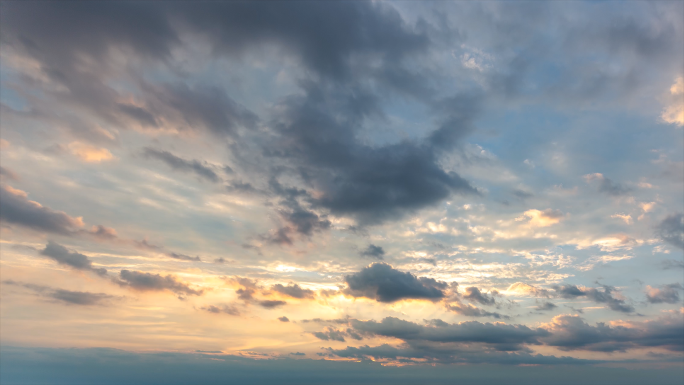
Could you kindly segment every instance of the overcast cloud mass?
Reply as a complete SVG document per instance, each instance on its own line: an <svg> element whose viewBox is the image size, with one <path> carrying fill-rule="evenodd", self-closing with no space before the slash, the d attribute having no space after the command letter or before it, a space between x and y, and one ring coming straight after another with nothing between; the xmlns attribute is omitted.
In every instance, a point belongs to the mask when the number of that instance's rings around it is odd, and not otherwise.
<svg viewBox="0 0 684 385"><path fill-rule="evenodd" d="M627 383L677 384L684 380L684 7L681 1L620 2L276 1L204 2L1 2L0 7L0 230L2 383L188 383L443 383L463 375L463 383ZM160 369L153 377L141 362ZM202 373L189 381L181 372Z"/></svg>

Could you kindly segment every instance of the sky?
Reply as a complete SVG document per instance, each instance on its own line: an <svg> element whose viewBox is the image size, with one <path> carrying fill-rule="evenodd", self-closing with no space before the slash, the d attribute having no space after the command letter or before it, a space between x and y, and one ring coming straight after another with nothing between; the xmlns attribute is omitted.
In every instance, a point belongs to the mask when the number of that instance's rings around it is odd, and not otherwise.
<svg viewBox="0 0 684 385"><path fill-rule="evenodd" d="M0 378L4 384L370 383L557 384L678 384L684 376L684 1L469 1L33 2L3 1L0 5Z"/></svg>

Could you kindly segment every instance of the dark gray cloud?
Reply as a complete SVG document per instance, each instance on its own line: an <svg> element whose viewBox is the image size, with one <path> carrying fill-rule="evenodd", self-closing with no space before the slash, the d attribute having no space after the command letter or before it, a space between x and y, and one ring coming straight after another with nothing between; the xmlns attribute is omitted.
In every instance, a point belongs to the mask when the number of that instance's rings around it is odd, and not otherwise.
<svg viewBox="0 0 684 385"><path fill-rule="evenodd" d="M253 300L253 296L261 289L258 285L257 281L248 278L240 277L233 277L230 281L235 283L242 287L235 291L238 295L238 298L245 301L249 301Z"/></svg>
<svg viewBox="0 0 684 385"><path fill-rule="evenodd" d="M150 147L146 147L143 152L144 156L162 161L163 162L173 169L179 171L193 173L198 176L212 182L216 183L220 181L219 177L213 169L205 162L201 162L197 160L187 160L179 157L167 151L158 150Z"/></svg>
<svg viewBox="0 0 684 385"><path fill-rule="evenodd" d="M321 4L298 3L286 4L273 3L269 4L249 3L224 3L209 7L191 7L181 6L174 9L183 15L183 19L200 33L213 32L209 35L217 50L229 54L241 53L261 44L276 44L297 55L306 66L319 74L332 79L344 80L352 74L353 58L358 55L374 54L384 64L400 61L406 54L423 52L429 43L428 37L406 25L397 11L387 5L368 2Z"/></svg>
<svg viewBox="0 0 684 385"><path fill-rule="evenodd" d="M443 343L482 343L502 351L514 351L521 350L525 344L539 344L539 338L551 335L547 331L540 328L532 328L522 325L508 325L500 323L495 324L472 321L457 324L439 323L432 322L427 325L422 325L392 317L386 317L381 322L369 321L350 320L351 327L361 335L391 337L400 339L406 342L417 341L425 341Z"/></svg>
<svg viewBox="0 0 684 385"><path fill-rule="evenodd" d="M22 191L11 188L12 187L2 185L0 188L0 219L5 222L19 225L30 228L34 230L65 235L73 234L83 223L80 218L74 218L61 211L57 211L33 201L29 200L27 195Z"/></svg>
<svg viewBox="0 0 684 385"><path fill-rule="evenodd" d="M236 316L240 315L240 311L234 306L230 305L221 305L217 306L213 305L210 305L205 307L201 307L201 309L211 313L218 314L226 314Z"/></svg>
<svg viewBox="0 0 684 385"><path fill-rule="evenodd" d="M329 210L333 215L353 217L362 224L373 224L400 217L410 212L429 206L449 197L452 193L478 194L477 190L457 174L445 171L439 164L439 149L429 141L407 141L380 147L373 147L358 141L355 134L365 118L349 108L350 92L334 91L311 85L305 88L307 93L305 97L293 97L284 102L274 125L280 139L267 146L267 155L287 162L316 189L317 197L305 196L312 206ZM453 131L466 130L469 126L449 126Z"/></svg>
<svg viewBox="0 0 684 385"><path fill-rule="evenodd" d="M546 311L555 309L558 306L553 303L548 301L544 301L540 302L537 302L537 305L535 309L539 311Z"/></svg>
<svg viewBox="0 0 684 385"><path fill-rule="evenodd" d="M646 291L647 297L647 302L655 304L662 303L666 303L671 304L680 303L679 291L684 289L680 283L670 284L664 285L660 288L656 288L648 286Z"/></svg>
<svg viewBox="0 0 684 385"><path fill-rule="evenodd" d="M107 274L107 270L103 268L94 268L90 259L86 256L77 252L70 252L67 248L52 241L49 241L45 248L39 253L50 258L61 264L66 265L78 270L91 271L99 275L104 276Z"/></svg>
<svg viewBox="0 0 684 385"><path fill-rule="evenodd" d="M463 298L467 299L472 302L476 302L485 305L493 305L497 302L494 297L499 294L497 291L493 291L493 292L489 294L483 293L476 287L466 287L463 296Z"/></svg>
<svg viewBox="0 0 684 385"><path fill-rule="evenodd" d="M164 276L157 274L148 273L137 271L121 270L117 283L122 286L127 287L140 291L163 291L167 290L180 295L201 295L204 290L195 290L191 288L186 284L180 281L175 277L171 275Z"/></svg>
<svg viewBox="0 0 684 385"><path fill-rule="evenodd" d="M362 256L368 257L380 260L384 259L385 252L383 248L382 247L371 244L367 247L367 248L361 251L360 254Z"/></svg>
<svg viewBox="0 0 684 385"><path fill-rule="evenodd" d="M597 303L606 303L612 310L622 312L629 313L635 311L634 307L626 303L624 299L615 298L612 293L615 291L615 288L607 285L601 285L603 290L600 290L596 288L585 288L581 289L574 285L565 284L561 286L557 285L551 286L561 298L571 299L579 297L586 297Z"/></svg>
<svg viewBox="0 0 684 385"><path fill-rule="evenodd" d="M321 340L330 341L336 341L345 342L345 337L348 335L344 331L340 331L332 328L326 328L324 331L311 333L316 337Z"/></svg>
<svg viewBox="0 0 684 385"><path fill-rule="evenodd" d="M358 272L344 277L348 287L344 293L356 297L363 297L374 299L379 302L393 302L405 299L424 299L434 301L444 298L444 292L448 287L448 283L425 277L417 277L409 272L402 272L385 263L375 263Z"/></svg>
<svg viewBox="0 0 684 385"><path fill-rule="evenodd" d="M199 256L193 257L183 254L172 252L165 254L171 258L179 260L201 262L201 260Z"/></svg>
<svg viewBox="0 0 684 385"><path fill-rule="evenodd" d="M262 300L257 302L258 305L264 308L269 309L275 308L287 304L285 301L277 300Z"/></svg>
<svg viewBox="0 0 684 385"><path fill-rule="evenodd" d="M548 345L557 347L563 350L585 350L605 352L624 351L631 349L649 347L659 347L674 351L684 351L684 328L682 328L681 319L666 318L635 324L631 327L621 326L610 326L602 323L592 326L583 321L579 316L564 315L555 317L550 329L551 335L543 338L543 342Z"/></svg>
<svg viewBox="0 0 684 385"><path fill-rule="evenodd" d="M479 364L484 363L508 365L586 365L598 363L597 361L564 357L546 356L539 354L532 354L523 352L480 351L436 348L431 346L424 346L402 345L397 347L386 344L374 347L366 345L359 347L348 347L344 349L327 349L333 356L366 360L373 358L374 360L385 359L395 360L404 363L424 362L446 364Z"/></svg>
<svg viewBox="0 0 684 385"><path fill-rule="evenodd" d="M314 297L314 292L309 289L305 289L301 288L298 284L292 283L286 286L279 284L275 284L270 289L279 293L293 298L304 299L310 299Z"/></svg>
<svg viewBox="0 0 684 385"><path fill-rule="evenodd" d="M428 37L406 25L397 11L388 5L365 2L322 4L291 3L287 4L251 2L241 3L230 2L189 6L181 3L148 5L136 4L109 4L102 7L76 3L62 8L49 4L42 6L15 4L3 11L3 41L40 61L52 79L69 89L68 99L111 121L123 123L128 119L149 127L157 127L163 122L183 123L191 130L201 125L213 132L233 135L237 126L252 127L257 119L254 115L236 103L217 87L192 87L185 84L152 85L141 82L142 106L120 103L117 92L106 83L103 74L111 67L109 55L114 47L134 53L146 60L155 60L173 67L171 50L180 46L179 28L206 37L215 56L239 57L242 53L266 47L278 47L282 55L297 58L308 70L325 78L338 81L347 78L357 71L352 68L356 58L371 55L386 65L396 66L406 54L424 52L429 43ZM98 72L79 65L84 55L96 65ZM384 81L398 86L413 77L407 75ZM28 26L25 20L35 20L42 26Z"/></svg>
<svg viewBox="0 0 684 385"><path fill-rule="evenodd" d="M447 309L461 315L469 317L490 317L498 319L509 319L510 317L506 315L501 314L497 312L492 312L476 307L472 305L458 302L447 304Z"/></svg>
<svg viewBox="0 0 684 385"><path fill-rule="evenodd" d="M306 190L290 187L286 187L280 184L275 177L271 177L269 181L269 186L273 193L281 198L280 203L281 207L278 211L279 216L285 225L266 235L261 238L269 242L284 245L291 245L297 236L309 237L316 232L320 232L330 228L331 222L324 217L310 210L303 207L299 200L302 197L306 198L310 197Z"/></svg>
<svg viewBox="0 0 684 385"><path fill-rule="evenodd" d="M282 322L290 322L289 318L285 316L281 316L283 317L279 317L278 320Z"/></svg>
<svg viewBox="0 0 684 385"><path fill-rule="evenodd" d="M443 170L437 151L453 148L456 141L472 130L471 121L478 112L480 98L464 94L438 99L422 72L409 69L403 58L425 52L432 43L424 29L408 25L391 5L368 2L324 4L285 4L255 2L216 4L188 7L182 4L137 7L131 3L114 9L69 5L70 13L52 8L14 5L7 11L13 15L5 25L4 39L45 64L55 81L69 89L72 102L124 127L128 121L152 128L166 124L180 130L202 127L212 132L235 136L238 126L254 130L257 117L234 101L221 88L184 84L153 84L137 78L139 104L122 104L120 95L92 70L84 70L77 63L84 54L106 69L110 47L127 48L145 58L170 64L171 52L181 42L176 26L207 38L212 46L212 55L237 57L245 52L274 46L302 62L312 75L298 83L306 95L289 97L276 109L272 122L275 139L273 145L257 144L274 164L282 165L306 179L310 188L322 193L309 199L309 204L338 216L351 216L364 223L378 223L438 203L454 193L477 194L477 190L457 174ZM426 139L376 147L361 142L355 135L368 116L382 116L378 93L390 91L394 94L409 95L426 104L439 116L436 129ZM291 226L280 228L269 237L273 243L292 244L292 230L308 236L313 232L327 229L331 223L308 208L290 208L281 215ZM217 174L202 164L157 151L153 155L178 169L192 172L214 182ZM19 19L41 20L46 25L41 28L25 26ZM377 88L354 79L375 78ZM88 32L95 21L105 20L94 34ZM53 49L61 44L69 48L64 50ZM141 33L140 42L131 36ZM38 51L28 48L38 45Z"/></svg>
<svg viewBox="0 0 684 385"><path fill-rule="evenodd" d="M668 216L657 226L658 235L665 241L677 247L684 249L684 214L680 213L676 213Z"/></svg>
<svg viewBox="0 0 684 385"><path fill-rule="evenodd" d="M87 306L100 305L107 305L110 300L119 298L114 296L103 293L96 293L66 290L62 289L56 289L46 286L20 282L10 280L6 280L2 283L10 285L20 286L30 290L36 293L42 297L73 305Z"/></svg>

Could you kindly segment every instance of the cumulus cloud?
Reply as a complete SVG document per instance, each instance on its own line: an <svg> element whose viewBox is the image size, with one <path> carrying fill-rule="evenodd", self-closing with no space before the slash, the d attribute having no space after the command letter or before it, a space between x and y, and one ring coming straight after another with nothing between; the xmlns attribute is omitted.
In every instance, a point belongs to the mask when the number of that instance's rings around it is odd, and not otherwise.
<svg viewBox="0 0 684 385"><path fill-rule="evenodd" d="M311 333L316 337L321 340L330 341L334 341L345 342L345 337L349 336L346 332L327 327L324 331Z"/></svg>
<svg viewBox="0 0 684 385"><path fill-rule="evenodd" d="M652 304L665 303L672 304L680 302L679 291L684 289L681 284L677 283L671 284L664 285L660 288L648 286L646 288L647 301Z"/></svg>
<svg viewBox="0 0 684 385"><path fill-rule="evenodd" d="M371 244L367 247L367 248L361 251L360 254L361 256L368 257L380 260L384 259L385 252L383 248L382 247Z"/></svg>
<svg viewBox="0 0 684 385"><path fill-rule="evenodd" d="M579 316L560 315L553 318L552 322L544 327L551 332L549 336L543 338L543 342L548 345L557 347L562 350L584 350L604 352L625 351L636 348L659 347L674 351L684 351L684 330L681 326L682 319L666 318L638 323L633 322L624 324L608 325L604 323L597 323L596 326L592 326L582 320Z"/></svg>
<svg viewBox="0 0 684 385"><path fill-rule="evenodd" d="M300 299L308 299L313 298L314 294L313 290L307 289L302 289L298 284L292 283L287 286L280 284L276 284L271 287L271 290L290 297Z"/></svg>
<svg viewBox="0 0 684 385"><path fill-rule="evenodd" d="M230 305L221 305L217 306L213 305L208 305L210 306L201 307L201 309L214 314L226 314L236 316L240 315L240 311L234 306Z"/></svg>
<svg viewBox="0 0 684 385"><path fill-rule="evenodd" d="M550 335L548 331L540 328L532 328L522 325L508 325L500 323L482 323L475 321L471 321L454 324L438 322L432 322L426 325L422 325L392 317L386 317L381 322L371 321L350 320L351 327L361 335L390 337L397 338L407 342L416 341L447 343L479 343L488 345L499 351L514 351L523 349L523 344L539 344L539 338Z"/></svg>
<svg viewBox="0 0 684 385"><path fill-rule="evenodd" d="M497 319L507 319L511 317L504 315L497 312L492 312L476 307L472 305L458 302L454 302L446 305L447 309L461 315L469 317L491 317Z"/></svg>
<svg viewBox="0 0 684 385"><path fill-rule="evenodd" d="M555 309L558 306L553 303L548 301L543 301L541 302L537 302L537 306L535 308L536 310L541 311L546 311Z"/></svg>
<svg viewBox="0 0 684 385"><path fill-rule="evenodd" d="M282 322L290 322L289 318L285 316L281 316L283 317L279 317L278 320Z"/></svg>
<svg viewBox="0 0 684 385"><path fill-rule="evenodd" d="M50 258L61 264L66 265L78 270L91 271L101 276L105 276L107 274L107 270L103 268L94 268L90 259L86 256L77 252L70 252L67 248L52 241L49 241L45 248L41 252L41 254Z"/></svg>
<svg viewBox="0 0 684 385"><path fill-rule="evenodd" d="M344 277L348 287L344 293L356 297L365 297L381 302L393 302L405 299L424 299L434 301L444 298L448 283L425 277L417 277L409 272L402 272L385 263L375 263L358 272Z"/></svg>
<svg viewBox="0 0 684 385"><path fill-rule="evenodd" d="M260 306L267 309L271 309L288 304L284 301L278 300L263 300L255 302Z"/></svg>
<svg viewBox="0 0 684 385"><path fill-rule="evenodd" d="M668 216L660 222L657 228L658 235L665 241L677 247L684 249L684 214L680 213L676 213Z"/></svg>
<svg viewBox="0 0 684 385"><path fill-rule="evenodd" d="M119 285L139 291L170 291L180 295L202 295L203 290L197 290L193 289L187 284L180 281L175 277L171 275L163 276L159 274L148 273L137 271L121 270L118 281L116 281Z"/></svg>
<svg viewBox="0 0 684 385"><path fill-rule="evenodd" d="M99 305L106 305L113 299L117 299L118 297L102 293L96 293L66 290L62 289L57 289L47 286L33 284L14 281L12 280L4 280L3 284L19 286L30 290L36 293L40 296L46 298L70 305L88 306Z"/></svg>
<svg viewBox="0 0 684 385"><path fill-rule="evenodd" d="M0 188L0 218L5 222L22 226L35 230L64 235L72 234L84 225L81 217L74 218L61 211L56 211L48 207L43 206L39 203L28 199L28 194L23 191L15 189L9 186L2 185Z"/></svg>
<svg viewBox="0 0 684 385"><path fill-rule="evenodd" d="M557 285L552 286L558 296L567 299L573 299L579 297L586 297L597 303L604 303L608 305L610 309L620 312L629 313L635 311L634 307L626 303L624 299L617 298L612 295L616 288L602 284L602 290L595 288L580 288L575 285L566 284L561 286Z"/></svg>
<svg viewBox="0 0 684 385"><path fill-rule="evenodd" d="M493 292L489 294L483 293L476 287L466 287L463 296L463 298L467 299L472 302L476 302L485 305L494 305L496 301L494 297L499 294L497 291L493 291Z"/></svg>

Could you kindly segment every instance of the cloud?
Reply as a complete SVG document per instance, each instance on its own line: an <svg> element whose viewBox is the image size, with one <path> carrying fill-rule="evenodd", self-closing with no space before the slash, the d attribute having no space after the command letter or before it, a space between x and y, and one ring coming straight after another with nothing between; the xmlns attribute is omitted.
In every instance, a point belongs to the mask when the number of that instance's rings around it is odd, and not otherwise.
<svg viewBox="0 0 684 385"><path fill-rule="evenodd" d="M363 256L372 258L380 260L384 259L385 252L382 247L371 244L366 248L366 249L360 252L360 255Z"/></svg>
<svg viewBox="0 0 684 385"><path fill-rule="evenodd" d="M571 299L585 296L595 302L600 303L605 303L614 311L629 313L635 310L633 306L627 304L625 300L613 297L612 293L615 291L615 288L607 285L602 285L603 290L599 290L595 288L580 288L574 285L567 284L562 286L556 285L552 286L556 293L558 295L562 298Z"/></svg>
<svg viewBox="0 0 684 385"><path fill-rule="evenodd" d="M315 337L321 340L330 341L334 341L345 342L345 338L348 334L343 331L336 330L332 328L327 328L321 332L316 332L312 333Z"/></svg>
<svg viewBox="0 0 684 385"><path fill-rule="evenodd" d="M115 229L106 227L101 225L94 225L88 233L90 235L102 240L114 240L118 239L118 235Z"/></svg>
<svg viewBox="0 0 684 385"><path fill-rule="evenodd" d="M280 284L276 284L271 287L271 290L275 291L279 293L293 298L304 299L309 299L313 298L314 294L313 290L307 289L303 289L297 284L292 283L287 286Z"/></svg>
<svg viewBox="0 0 684 385"><path fill-rule="evenodd" d="M541 289L523 282L517 282L512 284L511 284L507 290L509 292L513 292L523 294L532 295L538 297L544 297L548 298L550 296L549 291L545 289Z"/></svg>
<svg viewBox="0 0 684 385"><path fill-rule="evenodd" d="M349 109L354 95L340 94L341 89L331 95L332 91L315 86L305 87L306 97L297 97L284 102L276 127L281 138L266 147L269 155L281 162L288 162L292 167L305 173L316 192L309 200L313 206L329 210L333 215L353 218L362 224L376 224L391 219L396 219L416 210L432 205L447 198L453 193L477 195L478 191L456 173L444 171L439 164L438 148L432 143L406 141L381 147L373 147L360 143L355 136L355 127L360 126L365 116ZM460 125L444 127L444 132L466 130L469 125L462 121ZM333 116L332 110L347 117L343 122Z"/></svg>
<svg viewBox="0 0 684 385"><path fill-rule="evenodd" d="M190 86L184 83L155 85L144 84L142 88L148 105L148 110L157 112L157 119L181 131L193 131L200 128L220 136L234 136L239 127L254 128L258 118L250 111L229 97L223 89L215 86ZM143 125L149 125L149 118L137 119Z"/></svg>
<svg viewBox="0 0 684 385"><path fill-rule="evenodd" d="M443 343L457 343L461 344L478 343L484 344L501 351L515 351L523 349L523 344L539 344L539 338L548 336L549 332L540 328L532 328L522 325L508 325L500 323L482 323L475 321L471 321L454 324L438 322L432 322L426 326L392 317L386 317L381 322L371 321L350 320L350 324L354 331L362 335L373 336L392 337L408 342L417 341Z"/></svg>
<svg viewBox="0 0 684 385"><path fill-rule="evenodd" d="M647 286L646 290L647 300L650 303L654 304L663 303L674 304L680 302L679 291L684 289L681 284L677 283L673 284L662 285L662 288L658 288Z"/></svg>
<svg viewBox="0 0 684 385"><path fill-rule="evenodd" d="M81 160L85 162L92 163L98 163L114 159L114 157L107 148L102 148L91 145L86 143L78 142L73 142L68 145L69 151L75 156Z"/></svg>
<svg viewBox="0 0 684 385"><path fill-rule="evenodd" d="M235 292L238 294L238 298L247 301L251 301L257 292L260 288L258 285L257 281L248 278L240 277L235 277L228 280L240 286L240 288Z"/></svg>
<svg viewBox="0 0 684 385"><path fill-rule="evenodd" d="M212 305L210 305L205 307L201 307L201 309L211 313L218 314L226 314L236 316L240 315L240 313L238 309L234 306L228 305L222 305L218 306Z"/></svg>
<svg viewBox="0 0 684 385"><path fill-rule="evenodd" d="M87 306L102 305L107 305L110 300L119 298L117 297L103 293L96 293L76 291L72 291L61 289L56 289L46 286L24 283L10 280L6 280L2 283L10 285L20 286L35 292L41 296L47 298L71 305Z"/></svg>
<svg viewBox="0 0 684 385"><path fill-rule="evenodd" d="M493 291L490 295L483 293L476 287L466 287L464 295L463 293L463 298L467 299L472 302L476 302L485 305L495 305L495 300L494 296L499 294L497 291Z"/></svg>
<svg viewBox="0 0 684 385"><path fill-rule="evenodd" d="M76 230L84 225L81 217L74 218L61 211L55 211L48 207L43 206L37 202L28 200L27 195L24 191L19 190L4 185L0 187L0 219L6 222L23 226L35 230L64 235L73 234Z"/></svg>
<svg viewBox="0 0 684 385"><path fill-rule="evenodd" d="M541 311L545 311L552 310L558 307L554 304L548 301L543 301L541 302L537 302L537 306L535 308L536 310Z"/></svg>
<svg viewBox="0 0 684 385"><path fill-rule="evenodd" d="M78 270L91 271L101 276L105 276L107 274L107 270L103 268L94 268L91 261L84 255L77 252L70 252L67 248L52 241L49 241L44 250L39 253L50 258L61 264L66 265Z"/></svg>
<svg viewBox="0 0 684 385"><path fill-rule="evenodd" d="M290 322L289 318L285 316L281 316L283 317L279 317L278 320L282 322Z"/></svg>
<svg viewBox="0 0 684 385"><path fill-rule="evenodd" d="M542 211L534 209L524 211L523 216L516 218L517 221L521 221L528 217L529 221L529 225L535 227L546 227L558 223L564 217L563 213L559 210L547 209Z"/></svg>
<svg viewBox="0 0 684 385"><path fill-rule="evenodd" d="M328 349L331 355L346 358L353 358L364 360L371 358L375 361L388 360L405 364L433 363L448 364L489 364L512 365L585 365L598 363L599 361L566 357L545 356L540 354L531 354L527 352L503 352L494 350L476 351L472 349L440 349L434 346L427 346L401 345L396 347L388 344L372 347L367 345L359 347L348 347L344 349Z"/></svg>
<svg viewBox="0 0 684 385"><path fill-rule="evenodd" d="M441 299L445 296L444 291L448 286L447 282L438 281L434 279L422 277L418 278L409 272L402 272L385 263L375 263L358 272L344 277L348 287L344 293L356 297L365 297L381 302L393 302L405 299L424 299L433 301Z"/></svg>
<svg viewBox="0 0 684 385"><path fill-rule="evenodd" d="M167 151L158 150L150 147L146 147L143 152L144 156L162 161L170 167L175 170L188 173L192 173L208 181L216 183L220 182L220 178L212 168L208 166L206 162L201 162L197 160L187 160L179 157Z"/></svg>
<svg viewBox="0 0 684 385"><path fill-rule="evenodd" d="M278 300L260 300L262 301L257 301L257 304L262 307L267 309L271 309L288 304L284 301Z"/></svg>
<svg viewBox="0 0 684 385"><path fill-rule="evenodd" d="M625 351L636 348L659 347L673 351L684 351L684 330L681 326L681 320L669 318L660 319L638 323L628 323L610 326L603 323L597 323L596 326L592 326L583 321L579 316L560 315L553 318L552 322L544 327L552 333L541 340L547 345L557 347L562 350L584 350L604 352Z"/></svg>
<svg viewBox="0 0 684 385"><path fill-rule="evenodd" d="M684 249L684 214L680 213L676 213L668 216L657 226L657 231L662 240L680 248Z"/></svg>
<svg viewBox="0 0 684 385"><path fill-rule="evenodd" d="M600 173L595 173L593 174L588 174L584 176L587 183L596 180L600 182L599 184L598 191L606 194L612 196L622 196L628 194L632 190L618 183L614 182Z"/></svg>
<svg viewBox="0 0 684 385"><path fill-rule="evenodd" d="M474 306L469 304L464 304L459 302L455 302L446 305L447 309L461 315L469 317L491 317L497 319L509 319L509 316L503 315L497 312L490 312Z"/></svg>
<svg viewBox="0 0 684 385"><path fill-rule="evenodd" d="M179 260L188 261L201 262L201 260L199 256L193 257L186 255L178 253L172 252L166 254L168 257Z"/></svg>
<svg viewBox="0 0 684 385"><path fill-rule="evenodd" d="M0 166L0 178L6 178L6 179L15 181L19 180L19 176L17 174L10 170L4 167Z"/></svg>
<svg viewBox="0 0 684 385"><path fill-rule="evenodd" d="M662 112L661 117L666 123L673 124L680 126L684 126L684 103L682 99L684 98L684 78L678 77L670 88L670 95L668 95L668 103Z"/></svg>
<svg viewBox="0 0 684 385"><path fill-rule="evenodd" d="M180 295L184 294L201 296L204 290L195 290L191 288L186 284L177 280L177 278L171 275L164 276L157 274L148 273L137 271L121 270L119 277L120 279L117 283L122 286L131 288L140 291L163 291L167 290Z"/></svg>
<svg viewBox="0 0 684 385"><path fill-rule="evenodd" d="M679 260L669 259L670 260L666 260L662 261L662 267L667 270L670 269L684 268L684 261Z"/></svg>

